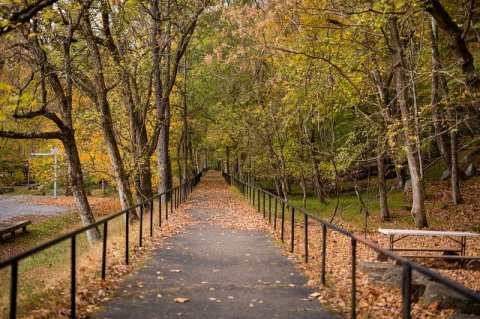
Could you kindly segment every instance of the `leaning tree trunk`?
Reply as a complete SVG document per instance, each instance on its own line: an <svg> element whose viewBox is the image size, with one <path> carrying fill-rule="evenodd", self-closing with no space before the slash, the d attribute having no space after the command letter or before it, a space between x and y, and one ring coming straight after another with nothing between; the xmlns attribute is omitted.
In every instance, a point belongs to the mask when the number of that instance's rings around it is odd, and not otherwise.
<svg viewBox="0 0 480 319"><path fill-rule="evenodd" d="M86 195L81 164L73 131L69 131L68 133L63 135L62 141L64 146L66 156L68 163L68 173L70 177L72 191L74 195L83 225L89 225L95 223L95 218L93 214ZM101 233L97 227L87 230L87 238L90 244L94 243L102 237Z"/></svg>
<svg viewBox="0 0 480 319"><path fill-rule="evenodd" d="M398 29L396 16L389 19L389 24L391 35L392 46L394 51L394 60L396 65L395 76L397 100L401 113L406 146L406 153L412 185L412 195L413 199L411 212L416 226L418 228L428 227L425 211L424 199L425 200L423 180L419 160L415 143L415 133L411 126L410 112L407 101L405 82L405 65L403 48Z"/></svg>
<svg viewBox="0 0 480 319"><path fill-rule="evenodd" d="M430 0L425 2L425 10L430 13L437 23L440 29L444 32L446 39L464 78L464 82L468 94L472 100L473 104L477 111L480 111L480 78L475 70L474 59L468 48L462 31L458 25L453 21L451 17L438 0Z"/></svg>
<svg viewBox="0 0 480 319"><path fill-rule="evenodd" d="M86 15L83 27L87 46L91 56L93 64L94 83L96 96L96 102L100 115L100 122L107 148L107 152L113 169L121 205L123 210L133 206L133 199L127 175L123 163L117 141L115 135L113 121L109 103L107 97L107 90L104 76L103 67L99 50L95 40L89 17Z"/></svg>

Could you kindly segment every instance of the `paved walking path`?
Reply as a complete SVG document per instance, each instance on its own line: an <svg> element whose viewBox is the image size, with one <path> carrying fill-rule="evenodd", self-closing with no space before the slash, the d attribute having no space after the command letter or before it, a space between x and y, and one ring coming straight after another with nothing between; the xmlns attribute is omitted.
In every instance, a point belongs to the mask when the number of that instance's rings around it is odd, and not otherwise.
<svg viewBox="0 0 480 319"><path fill-rule="evenodd" d="M217 318L334 318L333 314L322 308L317 300L309 300L309 295L315 291L305 286L307 279L299 274L292 262L282 255L280 248L273 243L274 238L263 232L225 228L215 220L225 220L225 216L233 213L218 205L214 209L212 203L218 203L220 197L233 199L234 195L216 172L208 172L201 182L206 190L201 187L196 192L202 192L201 196L192 195L193 206L188 213L198 222L194 225L189 226L183 234L166 239L161 246L154 250L151 258L132 276L123 283L116 296L104 303L101 311L93 317L98 318ZM181 303L175 302L175 298L187 298L189 302Z"/></svg>

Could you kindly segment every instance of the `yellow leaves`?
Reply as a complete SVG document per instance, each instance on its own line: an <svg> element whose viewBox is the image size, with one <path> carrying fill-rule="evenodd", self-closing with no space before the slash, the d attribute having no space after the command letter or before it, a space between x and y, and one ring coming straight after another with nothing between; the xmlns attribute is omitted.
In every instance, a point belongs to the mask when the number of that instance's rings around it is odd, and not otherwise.
<svg viewBox="0 0 480 319"><path fill-rule="evenodd" d="M0 82L0 91L4 91L1 93L10 93L12 91L13 87L9 84L4 82Z"/></svg>
<svg viewBox="0 0 480 319"><path fill-rule="evenodd" d="M188 298L178 297L179 298L175 298L174 301L176 303L186 303L190 301Z"/></svg>

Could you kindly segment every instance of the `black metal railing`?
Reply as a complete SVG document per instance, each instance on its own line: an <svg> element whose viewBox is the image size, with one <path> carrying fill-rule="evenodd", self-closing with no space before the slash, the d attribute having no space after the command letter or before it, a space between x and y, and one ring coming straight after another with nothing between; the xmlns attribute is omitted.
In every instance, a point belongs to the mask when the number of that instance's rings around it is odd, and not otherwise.
<svg viewBox="0 0 480 319"><path fill-rule="evenodd" d="M187 197L193 190L206 170L204 169L194 177L187 181L160 194L158 194L138 204L109 216L87 226L78 229L37 246L15 256L0 261L0 269L11 266L11 279L9 309L9 318L14 319L17 315L18 271L20 261L25 259L39 252L63 242L70 240L71 263L70 282L70 318L76 318L76 283L77 285L76 270L77 244L76 242L77 236L91 229L103 226L101 273L102 280L106 279L108 223L114 219L125 216L125 264L129 264L130 226L130 214L139 210L139 246L143 247L143 220L146 208L148 208L150 213L149 236L153 237L154 213L154 200L158 200L158 226L162 227L162 200L165 205L165 221L169 216L168 207L170 203L170 213L186 201Z"/></svg>
<svg viewBox="0 0 480 319"><path fill-rule="evenodd" d="M357 243L360 243L382 255L394 260L399 264L403 266L401 283L402 303L402 318L406 319L410 318L411 311L412 289L412 270L416 271L462 295L473 303L480 303L480 294L447 278L442 276L436 272L384 248L373 242L363 237L358 236L342 228L322 219L303 208L299 207L284 199L272 193L255 186L242 181L223 172L223 176L228 184L237 187L247 200L261 213L260 203L263 196L263 204L265 202L266 195L270 204L272 197L275 201L274 209L273 228L277 230L277 203L281 203L281 229L280 233L281 241L285 241L284 234L286 213L290 207L291 215L291 225L290 252L294 253L295 225L295 212L303 214L304 226L304 261L309 262L309 238L308 225L310 220L317 222L321 225L322 230L321 277L321 281L322 285L326 286L326 258L327 236L327 229L333 230L351 239L351 318L356 318L356 283ZM263 217L266 218L265 203L263 206ZM271 211L269 206L269 224L271 224Z"/></svg>

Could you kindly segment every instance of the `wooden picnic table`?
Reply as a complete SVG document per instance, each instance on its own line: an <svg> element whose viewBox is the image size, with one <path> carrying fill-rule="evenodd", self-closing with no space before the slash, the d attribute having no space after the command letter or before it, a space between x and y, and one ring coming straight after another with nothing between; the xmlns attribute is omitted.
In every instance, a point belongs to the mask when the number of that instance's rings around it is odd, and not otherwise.
<svg viewBox="0 0 480 319"><path fill-rule="evenodd" d="M13 237L17 233L15 233L17 229L22 229L23 232L27 232L27 226L31 224L31 220L24 220L26 221L22 221L14 223L10 223L0 222L0 242L3 241L3 237L5 234L9 234Z"/></svg>
<svg viewBox="0 0 480 319"><path fill-rule="evenodd" d="M468 237L479 237L480 234L471 232L459 231L447 231L425 230L397 229L386 229L380 228L377 230L381 233L389 236L389 250L393 251L414 252L441 252L444 254L430 254L426 255L412 254L400 254L403 256L411 258L433 258L471 260L475 259L476 260L480 259L480 256L466 256L467 240ZM421 236L444 237L450 239L453 243L457 244L456 247L407 247L395 247L395 244L409 236Z"/></svg>

